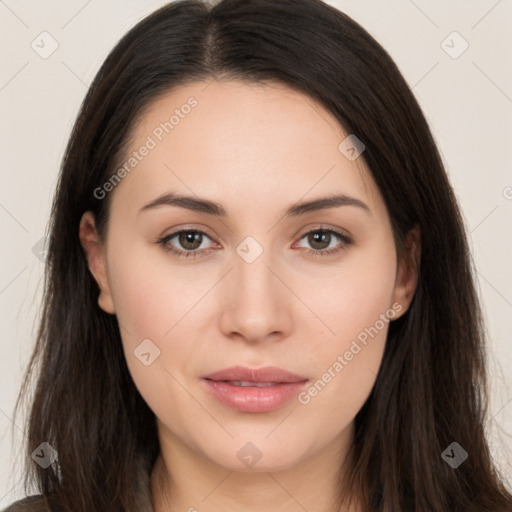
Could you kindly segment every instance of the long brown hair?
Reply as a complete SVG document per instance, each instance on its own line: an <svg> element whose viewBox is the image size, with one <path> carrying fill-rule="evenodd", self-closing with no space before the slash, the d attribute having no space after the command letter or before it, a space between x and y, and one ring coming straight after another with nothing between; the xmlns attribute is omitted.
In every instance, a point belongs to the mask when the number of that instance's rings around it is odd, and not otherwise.
<svg viewBox="0 0 512 512"><path fill-rule="evenodd" d="M475 285L475 272L459 207L425 118L411 91L389 54L358 24L338 10L318 0L223 0L212 5L196 0L184 0L168 4L141 21L122 38L108 56L86 95L65 153L52 208L42 313L34 352L29 363L16 409L28 394L30 377L37 376L28 422L26 485L33 481L44 496L55 495L64 508L76 512L105 511L135 512L134 468L142 465L149 472L159 452L155 417L136 388L127 367L116 317L98 308L98 288L89 271L77 234L82 213L92 209L101 235L108 222L110 195L100 201L93 192L112 176L127 146L127 135L145 107L161 94L188 82L216 79L280 82L306 94L327 108L349 133L353 133L366 144L363 157L388 207L397 249L401 255L408 232L418 223L422 236L417 289L409 311L390 325L383 361L372 392L355 419L356 434L350 470L340 487L349 485L357 489L366 511L390 512L453 512L512 511L512 497L494 467L484 434L486 415L485 329ZM44 441L57 451L58 459L45 470L33 461L29 454ZM470 454L456 469L441 455L454 441Z"/></svg>

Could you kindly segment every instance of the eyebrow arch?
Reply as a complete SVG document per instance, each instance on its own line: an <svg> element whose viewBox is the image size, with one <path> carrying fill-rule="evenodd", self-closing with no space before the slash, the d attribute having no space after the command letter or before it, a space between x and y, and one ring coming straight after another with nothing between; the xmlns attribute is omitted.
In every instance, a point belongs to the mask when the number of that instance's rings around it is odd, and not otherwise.
<svg viewBox="0 0 512 512"><path fill-rule="evenodd" d="M223 218L227 217L227 213L222 204L195 196L191 196L170 192L162 195L145 205L139 210L139 214L143 212L163 205L179 207L206 214ZM358 199L343 194L339 194L293 204L284 210L283 217L297 217L312 212L343 206L354 206L362 209L371 215L371 210L365 203Z"/></svg>

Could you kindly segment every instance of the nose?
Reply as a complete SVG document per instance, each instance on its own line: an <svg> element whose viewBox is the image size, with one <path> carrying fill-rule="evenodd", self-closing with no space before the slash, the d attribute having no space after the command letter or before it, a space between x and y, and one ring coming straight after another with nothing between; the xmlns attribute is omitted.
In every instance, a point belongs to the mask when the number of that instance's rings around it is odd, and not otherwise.
<svg viewBox="0 0 512 512"><path fill-rule="evenodd" d="M261 342L268 339L276 340L290 335L293 324L293 309L298 301L291 291L286 282L286 271L282 266L278 266L270 251L263 250L253 261L238 255L233 258L234 266L222 284L222 291L220 328L225 336L232 338L238 338L249 343Z"/></svg>

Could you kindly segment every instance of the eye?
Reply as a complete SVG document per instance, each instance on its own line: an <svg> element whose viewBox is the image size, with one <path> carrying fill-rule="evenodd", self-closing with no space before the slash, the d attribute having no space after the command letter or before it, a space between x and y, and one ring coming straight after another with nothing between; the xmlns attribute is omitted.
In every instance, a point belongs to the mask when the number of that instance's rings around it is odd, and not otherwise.
<svg viewBox="0 0 512 512"><path fill-rule="evenodd" d="M195 258L198 257L198 251L201 247L204 237L210 238L207 234L202 231L193 229L183 229L170 234L157 242L162 245L165 251L173 254L178 257L191 257ZM177 241L185 250L178 249L173 245L171 244L171 240L177 237ZM208 253L212 250L205 250L202 248L201 258L204 254L204 252Z"/></svg>
<svg viewBox="0 0 512 512"><path fill-rule="evenodd" d="M327 256L339 253L341 251L346 249L352 242L350 238L342 233L332 229L322 228L316 228L305 233L300 239L301 240L306 239L307 243L310 243L313 247L313 249L306 249L306 253L312 256ZM331 242L336 241L336 238L342 244L335 245L330 248Z"/></svg>
<svg viewBox="0 0 512 512"><path fill-rule="evenodd" d="M207 255L215 249L201 247L205 238L212 240L206 233L200 230L192 229L181 229L162 238L157 241L167 253L171 253L178 257L193 258L202 257ZM328 256L338 253L347 248L353 242L350 238L342 233L332 229L322 228L316 228L305 233L299 240L306 239L313 247L313 249L304 248L307 255L314 256ZM176 238L177 243L184 249L177 248L171 241ZM330 248L332 242L338 240L338 244Z"/></svg>

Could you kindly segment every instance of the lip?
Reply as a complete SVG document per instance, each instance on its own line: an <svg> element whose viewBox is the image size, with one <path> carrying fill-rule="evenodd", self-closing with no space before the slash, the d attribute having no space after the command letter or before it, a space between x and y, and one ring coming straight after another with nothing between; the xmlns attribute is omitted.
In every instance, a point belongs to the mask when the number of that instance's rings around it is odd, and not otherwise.
<svg viewBox="0 0 512 512"><path fill-rule="evenodd" d="M270 366L254 369L242 366L232 366L205 376L203 378L216 381L240 381L263 382L274 382L287 383L300 382L308 379L306 378L277 367Z"/></svg>
<svg viewBox="0 0 512 512"><path fill-rule="evenodd" d="M272 411L284 405L299 393L309 381L309 379L276 367L266 367L255 369L239 366L235 366L218 371L203 377L202 381L209 393L221 403L238 411L255 413ZM237 386L228 381L242 381L258 383L276 383L265 387L247 386Z"/></svg>

